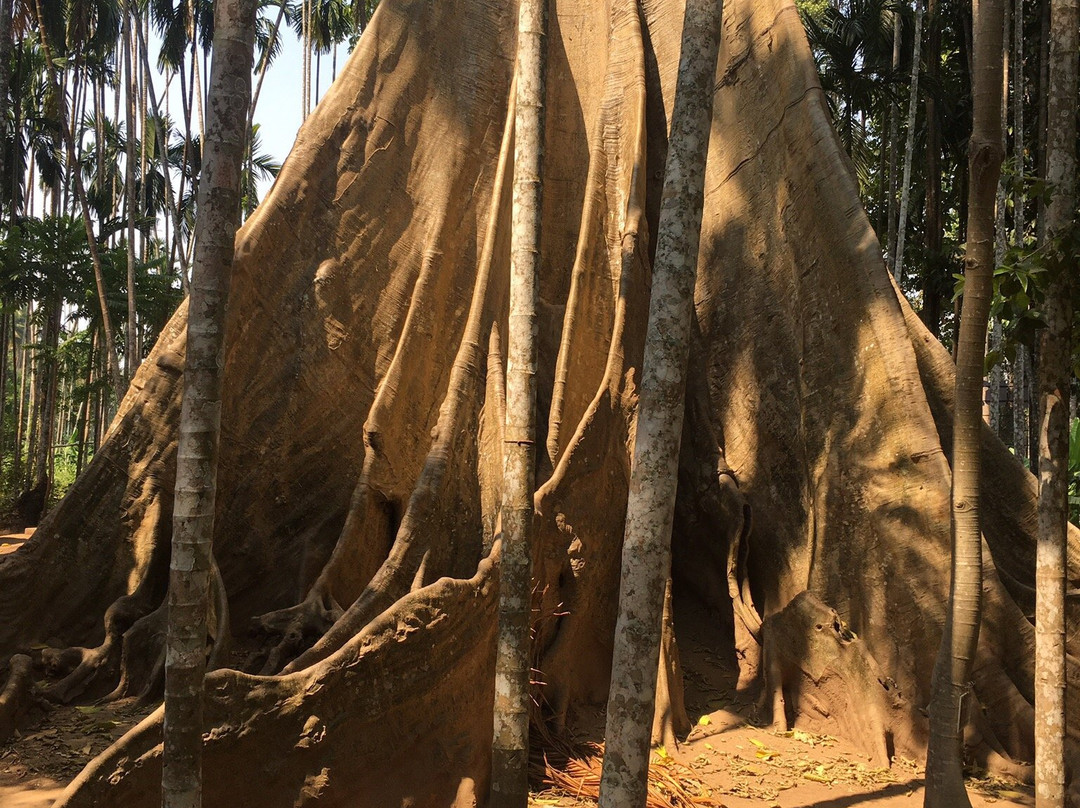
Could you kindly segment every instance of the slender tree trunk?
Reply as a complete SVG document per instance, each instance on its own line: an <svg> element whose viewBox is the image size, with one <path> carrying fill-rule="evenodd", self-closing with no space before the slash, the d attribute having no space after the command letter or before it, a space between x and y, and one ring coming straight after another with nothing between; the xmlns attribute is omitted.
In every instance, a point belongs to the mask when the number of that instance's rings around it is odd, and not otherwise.
<svg viewBox="0 0 1080 808"><path fill-rule="evenodd" d="M3 461L5 454L7 430L6 429L7 393L10 380L10 375L8 369L8 358L9 332L8 325L10 316L7 312L6 304L3 313L0 317L0 480L2 480Z"/></svg>
<svg viewBox="0 0 1080 808"><path fill-rule="evenodd" d="M1036 808L1062 808L1065 804L1065 745L1066 633L1065 599L1067 567L1069 408L1071 373L1072 277L1076 258L1068 253L1053 260L1045 307L1047 327L1042 336L1040 362L1041 433L1039 443L1039 532L1037 544L1036 577L1035 649ZM1063 234L1072 224L1075 213L1077 162L1077 54L1080 49L1080 6L1076 0L1051 0L1047 157L1047 180L1054 192L1046 211L1047 239Z"/></svg>
<svg viewBox="0 0 1080 808"><path fill-rule="evenodd" d="M944 231L941 208L941 135L933 92L927 92L925 102L926 126L926 163L925 178L926 186L925 241L925 266L923 272L923 300L921 319L933 335L940 336L941 286L943 271L943 257L942 252ZM928 0L927 16L928 36L926 63L927 78L932 88L937 79L941 57L941 26L939 17L938 0Z"/></svg>
<svg viewBox="0 0 1080 808"><path fill-rule="evenodd" d="M94 273L96 288L105 337L107 358L110 379L119 403L126 389L119 365L113 328L108 308L101 260L97 242L94 232L85 190L80 171L73 169L70 173L73 181L77 200L80 206ZM68 125L66 103L62 100L57 105L60 133L65 146L70 166L78 166L72 132ZM41 42L51 74L55 77L56 71L47 39L42 37ZM37 20L40 30L46 30L42 9L41 0L35 0Z"/></svg>
<svg viewBox="0 0 1080 808"><path fill-rule="evenodd" d="M496 657L494 720L490 805L494 808L527 808L528 797L531 571L531 552L536 460L537 303L540 265L547 16L546 0L522 0L519 7L515 100L510 296L508 323L503 497L501 507L502 538L500 568L499 625Z"/></svg>
<svg viewBox="0 0 1080 808"><path fill-rule="evenodd" d="M1001 176L998 183L995 204L995 240L994 263L996 268L1002 265L1007 246L1008 227L1006 214L1007 188L1006 176ZM989 423L995 434L1000 436L1001 422L1001 387L1003 379L1003 363L999 360L991 370L988 390L987 403L989 411ZM1002 92L1002 102L1000 108L1000 115L1003 138L1008 126L1010 75L1010 52L1006 48L1003 53ZM1000 351L1002 343L1002 326L1000 318L995 316L992 320L988 341L989 351ZM1011 15L1007 7L1003 15L1003 42L1008 43L1011 39Z"/></svg>
<svg viewBox="0 0 1080 808"><path fill-rule="evenodd" d="M909 100L902 186L894 268L894 275L899 283L902 277L907 224L910 201L912 162L914 147L915 127L917 118L922 25L924 13L923 0L916 0L916 12Z"/></svg>
<svg viewBox="0 0 1080 808"><path fill-rule="evenodd" d="M962 704L968 689L981 618L982 548L979 501L984 356L988 316L992 293L995 199L1003 152L1000 112L1002 87L1003 0L975 0L973 8L973 126L969 146L969 196L964 296L958 348L952 462L952 578L949 609L932 681L925 803L928 808L959 808L970 805L963 783L961 745L964 722Z"/></svg>
<svg viewBox="0 0 1080 808"><path fill-rule="evenodd" d="M146 86L157 131L155 139L157 143L161 162L168 215L173 218L175 234L181 233L181 218L179 208L179 201L173 194L172 181L168 153L168 130L165 118L161 115L157 97L152 81L148 80ZM149 64L145 33L137 26L140 57L146 76L152 75ZM188 290L188 267L185 252L179 251L182 290L186 296ZM168 249L168 238L166 229L166 249ZM166 217L166 228L168 227L168 217Z"/></svg>
<svg viewBox="0 0 1080 808"><path fill-rule="evenodd" d="M133 82L132 43L135 38L131 29L137 20L130 9L124 15L123 75L126 101L125 112L127 134L125 142L125 205L127 224L126 276L127 296L127 320L125 332L125 378L130 383L138 366L136 342L137 316L135 280L135 220L136 216L135 181L135 98Z"/></svg>
<svg viewBox="0 0 1080 808"><path fill-rule="evenodd" d="M94 399L93 394L95 359L97 351L98 334L95 328L91 335L91 340L88 355L86 373L86 383L81 422L79 426L79 439L76 464L76 477L80 476L87 454L86 450L89 433L89 426L91 419L91 410Z"/></svg>
<svg viewBox="0 0 1080 808"><path fill-rule="evenodd" d="M1023 176L1025 167L1025 139L1024 116L1025 85L1024 62L1024 0L1015 0L1013 12L1013 30L1012 83L1013 95L1012 99L1013 119L1013 155L1014 169L1018 176ZM1017 183L1014 195L1014 236L1017 247L1023 247L1026 227L1025 216L1025 196L1022 183Z"/></svg>
<svg viewBox="0 0 1080 808"><path fill-rule="evenodd" d="M215 5L214 53L199 193L195 262L190 297L183 401L179 431L169 592L162 789L164 808L198 808L201 803L202 699L206 659L207 618L216 487L217 454L220 425L221 370L225 316L240 206L239 182L246 143L245 123L250 102L255 10L254 0L219 0Z"/></svg>
<svg viewBox="0 0 1080 808"><path fill-rule="evenodd" d="M887 247L888 267L895 266L896 244L898 172L897 150L899 135L899 104L894 99L890 104L889 129L889 192L887 210L888 223L887 232ZM899 72L902 31L901 17L898 11L892 10L893 32L892 71L894 75Z"/></svg>
<svg viewBox="0 0 1080 808"><path fill-rule="evenodd" d="M648 761L659 662L665 583L670 574L670 543L684 411L685 384L704 192L704 177L712 115L714 85L721 28L722 4L719 0L687 0L656 247L624 537L618 618L607 712L606 743L600 794L600 808L645 808Z"/></svg>
<svg viewBox="0 0 1080 808"><path fill-rule="evenodd" d="M1037 102L1036 173L1042 177L1047 177L1047 132L1049 85L1051 6L1050 0L1039 0L1040 31L1039 44L1039 89ZM1036 216L1036 232L1038 243L1044 243L1046 236L1046 224L1045 219L1046 205L1041 194L1038 198Z"/></svg>
<svg viewBox="0 0 1080 808"><path fill-rule="evenodd" d="M26 412L28 391L27 386L30 367L29 345L31 340L31 324L32 302L28 302L23 323L23 336L20 354L21 358L19 374L18 403L12 477L13 484L17 486L22 484L22 467L23 449L26 438L24 427Z"/></svg>
<svg viewBox="0 0 1080 808"><path fill-rule="evenodd" d="M8 104L9 92L11 52L13 40L13 27L12 23L14 5L13 0L0 0L0 144L6 144L7 137ZM6 154L6 148L0 148L0 177L4 176L5 168L4 161ZM10 210L14 213L15 205L15 200L13 195ZM3 199L0 197L0 214L3 209Z"/></svg>

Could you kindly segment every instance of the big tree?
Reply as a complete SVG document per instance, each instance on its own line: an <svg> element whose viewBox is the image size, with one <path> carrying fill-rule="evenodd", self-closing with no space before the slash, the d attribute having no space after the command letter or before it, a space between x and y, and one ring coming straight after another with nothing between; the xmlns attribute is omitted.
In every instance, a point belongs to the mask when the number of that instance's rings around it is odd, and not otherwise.
<svg viewBox="0 0 1080 808"><path fill-rule="evenodd" d="M226 340L215 550L235 634L256 620L268 649L240 670L219 670L207 678L204 804L290 806L317 796L321 805L467 804L489 784L496 603L491 547L501 495L510 209L508 113L517 8L480 1L383 0L339 79L307 121L271 193L238 234ZM931 672L948 594L953 363L893 286L835 134L798 15L786 0L729 4L717 72L672 548L675 594L698 598L726 619L729 637L715 652L734 660L737 642L747 682L788 604L825 603L848 623L879 674L850 689L802 676L787 705L800 723L871 719L864 741L909 756L923 755ZM538 451L534 567L534 658L544 718L556 725L607 696L620 554L651 273L683 10L678 0L583 5L559 0L550 6L545 136L544 261L538 309ZM0 561L0 650L7 653L44 642L72 698L139 692L152 681L167 570L186 309L181 309L139 370L100 451L30 544ZM984 607L971 695L976 757L1031 759L1035 494L1033 477L983 429ZM153 716L88 766L60 804L125 806L157 803L161 718ZM832 622L810 623L814 647L852 648Z"/></svg>

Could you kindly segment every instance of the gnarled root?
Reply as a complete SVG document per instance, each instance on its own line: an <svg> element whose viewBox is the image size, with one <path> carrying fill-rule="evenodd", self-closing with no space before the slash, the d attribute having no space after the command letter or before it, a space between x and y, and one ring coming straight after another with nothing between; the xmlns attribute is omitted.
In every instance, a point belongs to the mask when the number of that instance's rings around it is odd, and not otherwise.
<svg viewBox="0 0 1080 808"><path fill-rule="evenodd" d="M0 694L0 743L4 742L18 727L20 722L34 702L32 671L32 662L29 656L21 655L14 655L9 662L7 682Z"/></svg>
<svg viewBox="0 0 1080 808"><path fill-rule="evenodd" d="M44 649L41 659L48 674L63 677L45 689L44 694L49 700L68 703L81 696L114 698L136 696L145 699L161 696L163 685L167 612L167 599L151 612L145 613L145 598L138 593L117 599L105 614L106 635L102 644L94 648ZM210 616L208 623L212 628L213 644L209 666L212 670L219 664L230 641L228 597L216 561L212 559Z"/></svg>
<svg viewBox="0 0 1080 808"><path fill-rule="evenodd" d="M257 617L252 619L252 630L254 634L279 638L277 642L268 653L261 669L261 675L271 675L278 672L285 666L312 647L337 621L344 612L330 595L318 589L314 589L301 603Z"/></svg>
<svg viewBox="0 0 1080 808"><path fill-rule="evenodd" d="M236 771L246 772L241 803L269 808L293 808L317 803L322 808L408 804L419 806L472 805L487 789L493 696L492 685L477 687L477 682L492 682L496 599L491 560L484 560L471 580L444 578L401 599L330 657L292 676L260 677L223 669L207 677L204 803L208 808L237 804ZM160 803L162 713L160 709L90 763L57 802L57 808L149 808Z"/></svg>

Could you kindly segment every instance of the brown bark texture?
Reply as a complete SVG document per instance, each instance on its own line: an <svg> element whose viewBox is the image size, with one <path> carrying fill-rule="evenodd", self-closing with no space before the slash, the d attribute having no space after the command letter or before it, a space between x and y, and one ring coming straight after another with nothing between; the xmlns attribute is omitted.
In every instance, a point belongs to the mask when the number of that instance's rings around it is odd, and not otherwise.
<svg viewBox="0 0 1080 808"><path fill-rule="evenodd" d="M1076 114L1078 82L1077 52L1080 47L1080 6L1076 0L1052 0L1047 141L1046 145L1047 179L1054 191L1045 215L1052 265L1045 306L1047 327L1041 339L1039 372L1041 413L1039 444L1039 531L1036 565L1037 594L1035 615L1036 795L1036 808L1060 808L1065 805L1066 781L1066 619L1069 440L1070 387L1072 376L1072 297L1077 267L1076 240L1077 134Z"/></svg>
<svg viewBox="0 0 1080 808"><path fill-rule="evenodd" d="M243 671L222 669L207 676L203 795L206 806L466 805L489 786L497 596L491 548L502 496L512 157L506 133L515 49L516 3L383 0L340 77L305 123L272 191L238 234L227 327L214 547L235 635L243 636L254 618L266 648ZM672 548L674 597L697 596L734 623L728 658L742 660L746 683L758 676L763 624L806 589L859 637L856 649L843 636L786 649L785 666L823 673L795 676L784 700L797 726L819 705L863 677L834 675L802 658L831 647L827 660L861 659L889 688L855 704L881 704L886 749L917 757L925 751L925 706L948 595L953 369L949 356L895 291L836 139L797 12L787 0L735 0L725 5L708 160ZM678 0L555 1L549 5L545 138L544 257L538 309L538 440L532 631L540 712L556 725L607 697L638 385L683 8ZM135 377L110 432L83 475L26 546L0 560L0 654L48 642L64 678L51 686L70 699L140 693L150 682L168 566L180 391L186 347L186 306L176 315ZM1031 759L1035 481L984 427L984 609L973 674L973 753ZM94 761L69 788L62 806L150 806L159 801L161 723L155 715ZM631 201L642 211L634 251L624 250ZM1070 580L1077 580L1078 536L1070 531Z"/></svg>
<svg viewBox="0 0 1080 808"><path fill-rule="evenodd" d="M946 620L933 675L930 714L930 735L927 759L925 805L929 808L958 808L969 804L963 780L963 752L964 714L973 668L976 664L983 608L983 561L981 504L980 500L984 425L982 410L985 347L994 269L995 202L1004 148L1001 123L1003 22L1005 6L1003 0L977 0L973 7L973 124L968 146L969 183L963 302L956 365L952 469L952 531L951 582Z"/></svg>

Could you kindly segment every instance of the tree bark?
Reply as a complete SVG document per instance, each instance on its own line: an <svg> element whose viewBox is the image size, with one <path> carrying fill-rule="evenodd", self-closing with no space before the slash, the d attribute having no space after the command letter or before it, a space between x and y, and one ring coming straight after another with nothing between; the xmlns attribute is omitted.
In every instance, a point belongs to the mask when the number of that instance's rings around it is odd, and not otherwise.
<svg viewBox="0 0 1080 808"><path fill-rule="evenodd" d="M135 223L136 213L135 180L135 101L132 60L134 36L132 29L137 23L137 18L130 7L124 13L123 39L123 79L124 83L126 132L125 145L125 208L127 224L126 276L127 298L127 320L125 334L125 378L129 384L139 364L136 345L137 319L135 280ZM167 163L162 166L164 172L169 170Z"/></svg>
<svg viewBox="0 0 1080 808"><path fill-rule="evenodd" d="M164 808L197 808L201 805L202 703L206 659L207 625L220 425L224 326L240 206L240 178L246 141L245 123L250 101L255 9L253 0L222 0L215 4L214 52L199 194L195 258L189 307L183 401L179 429L168 604L168 634L165 673L165 701L162 800Z"/></svg>
<svg viewBox="0 0 1080 808"><path fill-rule="evenodd" d="M13 43L13 20L14 0L0 0L0 143L7 143L8 106L10 77L11 50ZM0 178L5 175L5 163L6 147L0 150ZM13 195L10 201L10 210L14 212L16 202ZM2 213L3 198L0 196L0 213Z"/></svg>
<svg viewBox="0 0 1080 808"><path fill-rule="evenodd" d="M671 538L685 402L686 377L703 206L705 176L722 19L722 3L717 0L688 0L686 5L651 288L622 553L619 606L606 719L605 752L600 791L600 808L633 808L646 805L648 762L659 660L665 586L671 566Z"/></svg>
<svg viewBox="0 0 1080 808"><path fill-rule="evenodd" d="M944 231L941 207L941 135L934 92L927 92L925 100L926 128L926 150L925 179L926 185L925 242L925 265L923 271L923 302L920 317L933 335L940 336L940 323L944 257L942 253ZM928 0L927 13L928 38L926 58L926 70L928 82L932 89L938 77L941 58L941 25L938 0Z"/></svg>
<svg viewBox="0 0 1080 808"><path fill-rule="evenodd" d="M1066 613L1069 450L1069 405L1072 374L1072 278L1077 262L1070 249L1054 246L1053 239L1066 236L1075 223L1077 159L1077 53L1080 48L1080 8L1076 0L1051 0L1047 157L1047 181L1054 192L1046 211L1047 253L1051 258L1050 277L1045 306L1047 326L1041 340L1039 373L1042 418L1039 445L1039 529L1036 564L1035 655L1035 720L1036 802L1037 808L1063 808L1065 803Z"/></svg>
<svg viewBox="0 0 1080 808"><path fill-rule="evenodd" d="M933 678L930 712L930 734L927 760L925 805L929 808L953 808L970 805L963 781L963 761L961 751L963 702L968 693L971 671L978 641L982 602L982 537L979 505L984 354L993 275L995 200L1003 151L1000 111L1002 95L1003 0L976 0L973 10L973 122L969 148L969 194L964 294L958 347L952 461L952 558L950 603Z"/></svg>
<svg viewBox="0 0 1080 808"><path fill-rule="evenodd" d="M530 626L532 582L531 569L536 463L537 308L540 277L547 8L546 0L522 0L519 7L514 138L514 156L505 415L504 450L505 465L501 513L502 534L499 594L499 620L495 670L494 730L492 748L491 805L495 808L525 808L528 802L529 717L531 658Z"/></svg>
<svg viewBox="0 0 1080 808"><path fill-rule="evenodd" d="M923 0L916 0L916 12L909 100L902 184L894 270L894 275L901 283L903 268L908 214L910 205L912 162L917 118L922 26L924 13Z"/></svg>
<svg viewBox="0 0 1080 808"><path fill-rule="evenodd" d="M69 126L66 99L62 98L56 106L61 137L66 149L69 165L73 167L70 173L83 220L94 273L97 296L102 320L109 375L118 404L122 399L126 388L121 371L116 350L115 334L107 304L104 277L98 243L93 231L93 226L86 194L80 171L76 168L79 164L76 155L73 135ZM49 74L56 80L56 71L47 37L42 37L40 41L49 67ZM41 0L35 0L36 18L41 31L48 30L45 24Z"/></svg>
<svg viewBox="0 0 1080 808"><path fill-rule="evenodd" d="M888 151L889 149L889 193L887 207L887 265L891 268L895 265L896 245L898 170L897 150L899 135L899 104L894 98L890 103ZM892 70L894 75L899 72L901 43L902 43L902 21L898 10L892 10L893 31Z"/></svg>

